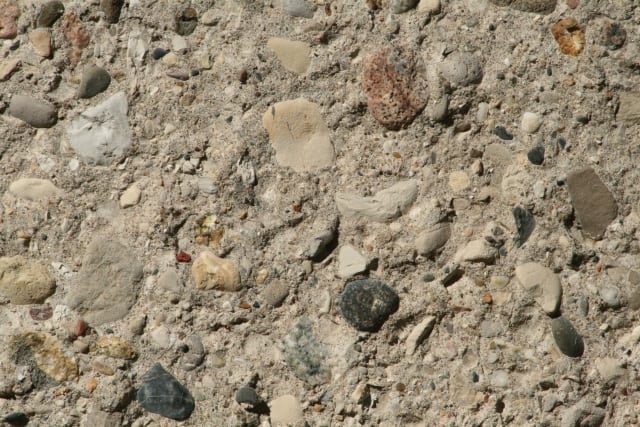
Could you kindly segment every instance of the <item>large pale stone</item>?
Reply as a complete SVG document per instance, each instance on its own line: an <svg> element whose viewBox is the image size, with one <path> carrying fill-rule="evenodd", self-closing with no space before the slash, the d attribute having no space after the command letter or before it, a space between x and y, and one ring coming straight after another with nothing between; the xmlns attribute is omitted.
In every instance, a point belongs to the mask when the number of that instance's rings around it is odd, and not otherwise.
<svg viewBox="0 0 640 427"><path fill-rule="evenodd" d="M192 269L192 274L197 288L203 290L211 290L213 289L227 291L239 291L242 287L240 274L236 265L233 261L218 257L210 251L205 251L193 262Z"/></svg>
<svg viewBox="0 0 640 427"><path fill-rule="evenodd" d="M15 361L17 364L37 367L48 376L53 379L60 382L74 379L78 377L78 366L77 361L73 358L66 356L59 341L53 336L43 332L26 332L13 337L12 346L14 351Z"/></svg>
<svg viewBox="0 0 640 427"><path fill-rule="evenodd" d="M449 223L440 223L431 227L418 235L415 241L415 246L418 253L424 256L430 256L445 245L449 239L451 234L451 229Z"/></svg>
<svg viewBox="0 0 640 427"><path fill-rule="evenodd" d="M374 195L369 197L365 197L349 193L337 193L335 197L337 207L341 214L348 217L364 218L378 222L385 222L396 218L407 212L410 207L416 199L418 194L417 180L408 180L399 182L386 189L379 191Z"/></svg>
<svg viewBox="0 0 640 427"><path fill-rule="evenodd" d="M330 140L329 129L322 119L318 105L303 98L298 99L280 102L273 105L266 111L263 117L263 125L268 132L270 141L276 152L276 160L280 165L290 167L297 172L312 171L331 166L334 161L334 149Z"/></svg>
<svg viewBox="0 0 640 427"><path fill-rule="evenodd" d="M523 287L535 300L547 314L554 315L559 310L562 298L562 289L560 281L557 275L551 270L537 263L532 262L517 266L515 270L516 278Z"/></svg>
<svg viewBox="0 0 640 427"><path fill-rule="evenodd" d="M45 266L34 262L29 261L23 257L18 255L18 256L0 258L0 293L7 297L12 304L41 304L50 296L55 292L56 286L55 279Z"/></svg>
<svg viewBox="0 0 640 427"><path fill-rule="evenodd" d="M311 50L308 44L303 42L290 40L281 38L273 37L268 40L267 45L276 55L281 62L284 68L290 71L301 74L306 72L310 64L310 56Z"/></svg>
<svg viewBox="0 0 640 427"><path fill-rule="evenodd" d="M36 200L48 198L53 198L62 194L62 191L54 185L51 181L42 179L32 178L21 178L11 183L9 187L9 191L16 196L28 200Z"/></svg>

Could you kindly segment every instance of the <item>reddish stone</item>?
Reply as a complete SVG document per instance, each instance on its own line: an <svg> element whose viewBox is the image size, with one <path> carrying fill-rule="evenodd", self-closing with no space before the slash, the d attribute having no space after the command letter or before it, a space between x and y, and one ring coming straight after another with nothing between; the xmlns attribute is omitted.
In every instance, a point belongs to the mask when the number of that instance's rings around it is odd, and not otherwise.
<svg viewBox="0 0 640 427"><path fill-rule="evenodd" d="M425 69L415 52L407 48L395 47L387 47L381 49L364 59L363 89L367 98L368 108L370 112L376 120L389 129L396 130L408 126L425 107L428 97L428 87L424 77Z"/></svg>
<svg viewBox="0 0 640 427"><path fill-rule="evenodd" d="M17 1L13 0L0 0L0 39L11 39L16 37L17 33L17 21L20 14L17 4Z"/></svg>
<svg viewBox="0 0 640 427"><path fill-rule="evenodd" d="M89 329L89 325L83 320L82 319L78 319L75 323L73 329L73 334L75 337L79 337L84 335Z"/></svg>
<svg viewBox="0 0 640 427"><path fill-rule="evenodd" d="M191 256L187 253L181 250L176 254L176 260L179 262L190 262L191 260Z"/></svg>
<svg viewBox="0 0 640 427"><path fill-rule="evenodd" d="M64 15L62 28L65 36L72 46L72 50L68 54L69 60L74 66L79 62L83 49L88 46L90 39L89 33L81 22L78 16L72 12L69 12Z"/></svg>
<svg viewBox="0 0 640 427"><path fill-rule="evenodd" d="M33 307L29 309L29 314L32 319L38 321L42 321L47 320L52 317L53 311L52 307L48 305L40 306Z"/></svg>

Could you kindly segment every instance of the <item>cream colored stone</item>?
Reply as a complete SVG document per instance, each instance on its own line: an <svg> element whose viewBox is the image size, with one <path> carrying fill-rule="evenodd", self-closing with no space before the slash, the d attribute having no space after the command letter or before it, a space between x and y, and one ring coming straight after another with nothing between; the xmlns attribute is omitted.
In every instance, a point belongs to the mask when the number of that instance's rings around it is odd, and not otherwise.
<svg viewBox="0 0 640 427"><path fill-rule="evenodd" d="M297 425L303 419L303 414L301 405L295 397L291 395L284 395L275 399L269 403L271 423L275 427L279 426L284 427L290 425Z"/></svg>
<svg viewBox="0 0 640 427"><path fill-rule="evenodd" d="M270 141L276 152L276 160L280 165L290 167L297 172L312 171L331 166L334 161L334 149L330 139L329 129L322 119L318 105L310 102L303 98L280 102L273 105L266 111L263 117L263 125L269 134Z"/></svg>
<svg viewBox="0 0 640 427"><path fill-rule="evenodd" d="M237 266L233 261L218 257L209 251L205 251L193 262L192 269L192 274L197 288L203 290L211 290L213 289L227 291L237 291L242 288L241 279Z"/></svg>
<svg viewBox="0 0 640 427"><path fill-rule="evenodd" d="M450 174L449 179L449 186L452 191L458 193L466 190L471 186L471 182L467 174L463 171L455 171Z"/></svg>
<svg viewBox="0 0 640 427"><path fill-rule="evenodd" d="M288 40L288 39L273 37L268 40L267 45L276 55L281 62L285 69L300 74L302 74L306 72L310 64L310 56L311 50L308 44L303 42Z"/></svg>
<svg viewBox="0 0 640 427"><path fill-rule="evenodd" d="M46 266L28 261L25 257L17 256L0 258L0 293L7 297L12 304L22 305L27 304L41 304L50 296L55 292L56 286L55 279Z"/></svg>
<svg viewBox="0 0 640 427"><path fill-rule="evenodd" d="M29 40L34 49L37 54L45 58L50 57L52 53L52 42L50 30L46 28L36 28L29 33Z"/></svg>
<svg viewBox="0 0 640 427"><path fill-rule="evenodd" d="M52 198L61 194L63 192L50 181L42 179L32 178L22 178L12 182L9 186L9 191L18 197L28 200L36 200L48 198Z"/></svg>
<svg viewBox="0 0 640 427"><path fill-rule="evenodd" d="M125 208L131 207L135 205L140 201L141 195L141 191L137 185L134 184L124 191L120 198L120 207L124 209Z"/></svg>

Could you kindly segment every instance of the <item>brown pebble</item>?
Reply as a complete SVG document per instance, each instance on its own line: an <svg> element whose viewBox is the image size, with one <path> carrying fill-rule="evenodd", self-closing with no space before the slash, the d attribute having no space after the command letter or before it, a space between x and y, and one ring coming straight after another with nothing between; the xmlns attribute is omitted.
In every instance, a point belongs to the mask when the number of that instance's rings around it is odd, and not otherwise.
<svg viewBox="0 0 640 427"><path fill-rule="evenodd" d="M245 309L249 309L251 308L251 304L248 302L244 300L239 303L239 308Z"/></svg>
<svg viewBox="0 0 640 427"><path fill-rule="evenodd" d="M577 8L580 2L579 0L566 0L566 3L569 8L573 9Z"/></svg>
<svg viewBox="0 0 640 427"><path fill-rule="evenodd" d="M15 0L0 0L0 39L12 39L16 37L17 33L17 23L20 12L18 6L18 2Z"/></svg>
<svg viewBox="0 0 640 427"><path fill-rule="evenodd" d="M562 53L573 56L576 56L580 54L584 48L586 40L585 39L585 32L580 26L575 18L566 18L558 20L551 28L551 31L559 46Z"/></svg>
<svg viewBox="0 0 640 427"><path fill-rule="evenodd" d="M484 303L488 304L492 304L493 300L491 293L487 292L483 294L482 298Z"/></svg>
<svg viewBox="0 0 640 427"><path fill-rule="evenodd" d="M96 378L92 377L91 377L87 379L85 384L87 392L91 393L96 389L98 384L98 380Z"/></svg>

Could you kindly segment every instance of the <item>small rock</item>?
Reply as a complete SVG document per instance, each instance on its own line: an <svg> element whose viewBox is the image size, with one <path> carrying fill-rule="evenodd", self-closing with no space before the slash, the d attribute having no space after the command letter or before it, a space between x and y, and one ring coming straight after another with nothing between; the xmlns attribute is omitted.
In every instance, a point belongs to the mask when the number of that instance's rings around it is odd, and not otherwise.
<svg viewBox="0 0 640 427"><path fill-rule="evenodd" d="M378 222L386 222L391 220L397 218L407 212L417 197L418 193L417 180L408 180L399 182L386 189L379 191L375 195L368 197L364 197L348 193L337 192L335 198L337 207L341 214L347 217L363 218Z"/></svg>
<svg viewBox="0 0 640 427"><path fill-rule="evenodd" d="M432 331L436 321L436 318L433 316L427 316L426 318L413 328L411 332L407 338L405 343L406 349L405 353L408 357L414 354L417 348L422 342Z"/></svg>
<svg viewBox="0 0 640 427"><path fill-rule="evenodd" d="M594 363L597 370L600 376L604 381L606 383L613 381L617 382L625 377L626 377L627 373L626 369L620 365L620 364L616 359L612 358L597 358Z"/></svg>
<svg viewBox="0 0 640 427"><path fill-rule="evenodd" d="M546 394L542 399L542 410L545 412L551 412L558 406L562 404L562 403L558 397L554 394Z"/></svg>
<svg viewBox="0 0 640 427"><path fill-rule="evenodd" d="M347 278L366 271L367 267L367 259L359 253L356 248L350 245L345 245L341 247L338 257L338 273L340 277Z"/></svg>
<svg viewBox="0 0 640 427"><path fill-rule="evenodd" d="M307 319L303 318L295 324L291 331L283 338L281 345L281 350L284 356L286 362L289 367L297 377L313 385L321 384L327 382L330 378L331 373L325 365L326 353L324 346L318 342L313 334L311 322Z"/></svg>
<svg viewBox="0 0 640 427"><path fill-rule="evenodd" d="M438 14L440 12L441 4L441 0L420 0L419 5L418 3L417 10L420 12L426 12L432 15Z"/></svg>
<svg viewBox="0 0 640 427"><path fill-rule="evenodd" d="M285 69L294 72L298 74L302 74L306 72L310 64L310 59L311 49L307 43L280 38L273 37L268 40L267 45L276 55L281 62Z"/></svg>
<svg viewBox="0 0 640 427"><path fill-rule="evenodd" d="M491 386L499 388L504 388L508 387L510 383L510 379L508 371L502 370L498 370L494 372L489 376L489 381Z"/></svg>
<svg viewBox="0 0 640 427"><path fill-rule="evenodd" d="M516 279L529 294L540 306L548 315L553 316L558 313L562 299L562 287L558 276L551 270L537 263L532 262L519 265L515 270Z"/></svg>
<svg viewBox="0 0 640 427"><path fill-rule="evenodd" d="M581 357L584 352L584 343L582 338L575 329L569 320L562 316L554 318L551 322L551 327L553 336L556 343L561 352L570 357Z"/></svg>
<svg viewBox="0 0 640 427"><path fill-rule="evenodd" d="M389 47L378 50L363 60L363 77L362 82L364 91L367 98L368 110L376 120L388 129L396 130L409 125L422 111L426 105L429 93L425 76L425 68L418 54L408 48Z"/></svg>
<svg viewBox="0 0 640 427"><path fill-rule="evenodd" d="M159 47L155 47L157 48L152 49L150 53L151 57L155 60L158 60L164 57L168 52L166 49Z"/></svg>
<svg viewBox="0 0 640 427"><path fill-rule="evenodd" d="M389 8L392 12L396 14L400 14L408 11L414 8L418 4L419 0L391 0Z"/></svg>
<svg viewBox="0 0 640 427"><path fill-rule="evenodd" d="M471 182L467 174L463 171L453 171L449 176L449 186L454 193L458 193L462 192L466 190L471 186Z"/></svg>
<svg viewBox="0 0 640 427"><path fill-rule="evenodd" d="M483 239L477 239L469 242L455 254L454 258L455 262L467 261L468 262L483 262L487 264L493 263L497 254L495 249L491 246Z"/></svg>
<svg viewBox="0 0 640 427"><path fill-rule="evenodd" d="M21 64L21 60L16 58L0 62L0 81L4 81L9 79L14 72L18 70Z"/></svg>
<svg viewBox="0 0 640 427"><path fill-rule="evenodd" d="M90 98L102 92L107 89L111 81L111 75L104 69L97 66L89 66L84 68L82 79L78 91L78 98Z"/></svg>
<svg viewBox="0 0 640 427"><path fill-rule="evenodd" d="M522 11L543 14L548 14L554 11L558 0L488 0L493 4L500 6L513 8L513 9Z"/></svg>
<svg viewBox="0 0 640 427"><path fill-rule="evenodd" d="M480 336L486 338L491 338L500 336L503 332L503 327L501 323L495 321L489 320L484 320L480 323L479 328Z"/></svg>
<svg viewBox="0 0 640 427"><path fill-rule="evenodd" d="M178 420L183 420L189 418L195 407L195 403L193 398L188 389L179 382L158 363L156 363L144 374L142 383L137 393L137 399L142 407L149 412L155 413L168 418Z"/></svg>
<svg viewBox="0 0 640 427"><path fill-rule="evenodd" d="M127 117L128 105L126 96L124 92L118 92L99 104L86 110L73 121L68 129L71 146L80 159L90 164L106 165L126 154L131 144L131 134Z"/></svg>
<svg viewBox="0 0 640 427"><path fill-rule="evenodd" d="M90 347L90 351L93 353L99 354L114 358L127 360L137 358L138 353L131 343L124 339L113 335L106 335L98 338Z"/></svg>
<svg viewBox="0 0 640 427"><path fill-rule="evenodd" d="M260 404L261 400L258 394L254 388L247 386L242 386L236 391L235 398L236 402L240 404L246 404L252 407L254 407Z"/></svg>
<svg viewBox="0 0 640 427"><path fill-rule="evenodd" d="M341 314L351 326L361 331L369 331L374 332L378 330L391 314L392 314L399 308L399 298L395 290L383 282L375 279L362 279L347 283L341 295L339 303Z"/></svg>
<svg viewBox="0 0 640 427"><path fill-rule="evenodd" d="M439 68L440 72L445 79L454 84L460 86L468 86L472 84L476 84L481 82L483 75L480 59L476 55L465 52L454 52L444 59Z"/></svg>
<svg viewBox="0 0 640 427"><path fill-rule="evenodd" d="M50 27L63 15L65 10L64 6L62 2L58 0L52 0L54 1L49 1L42 5L42 6L36 20L36 27Z"/></svg>
<svg viewBox="0 0 640 427"><path fill-rule="evenodd" d="M561 52L566 55L577 56L582 52L585 46L586 42L585 32L580 26L575 18L570 17L561 19L554 24L551 28L551 32L558 44Z"/></svg>
<svg viewBox="0 0 640 427"><path fill-rule="evenodd" d="M289 287L286 283L282 282L269 283L261 293L265 300L266 304L272 307L277 307L281 306L289 294Z"/></svg>
<svg viewBox="0 0 640 427"><path fill-rule="evenodd" d="M128 329L131 334L138 336L142 335L146 326L147 320L146 315L141 315L131 319L128 323Z"/></svg>
<svg viewBox="0 0 640 427"><path fill-rule="evenodd" d="M52 44L51 33L48 29L44 28L37 28L29 32L29 40L35 51L39 55L45 58L49 58L52 53Z"/></svg>
<svg viewBox="0 0 640 427"><path fill-rule="evenodd" d="M270 414L270 420L274 426L281 426L296 425L300 424L303 418L303 414L302 407L298 400L293 395L283 395L269 402Z"/></svg>
<svg viewBox="0 0 640 427"><path fill-rule="evenodd" d="M20 15L18 4L15 0L0 0L0 39L12 39L16 37L18 32L17 22Z"/></svg>
<svg viewBox="0 0 640 427"><path fill-rule="evenodd" d="M507 131L505 127L500 125L496 126L493 132L498 137L503 140L513 140L513 135Z"/></svg>
<svg viewBox="0 0 640 427"><path fill-rule="evenodd" d="M528 159L532 164L536 165L540 165L544 162L545 150L544 146L540 145L537 145L528 151L527 155Z"/></svg>
<svg viewBox="0 0 640 427"><path fill-rule="evenodd" d="M200 22L204 25L209 26L213 26L218 24L220 20L220 18L218 15L217 11L214 9L207 9L209 10L205 11L201 17Z"/></svg>
<svg viewBox="0 0 640 427"><path fill-rule="evenodd" d="M616 117L620 121L633 125L634 124L640 124L640 92L622 92L619 97L619 106Z"/></svg>
<svg viewBox="0 0 640 427"><path fill-rule="evenodd" d="M12 412L2 417L0 420L12 426L23 426L28 424L29 419L28 415L24 412Z"/></svg>
<svg viewBox="0 0 640 427"><path fill-rule="evenodd" d="M187 36L193 33L197 25L197 18L198 20L197 11L192 7L187 7L177 14L175 18L175 32L179 35L183 36Z"/></svg>
<svg viewBox="0 0 640 427"><path fill-rule="evenodd" d="M614 287L605 287L599 291L600 296L606 306L606 307L614 309L620 308L622 306L621 295L620 290Z"/></svg>
<svg viewBox="0 0 640 427"><path fill-rule="evenodd" d="M594 239L601 239L608 226L617 216L618 208L615 200L610 192L592 168L587 168L571 172L567 178L568 190L571 197L576 216L582 227L583 232L588 236Z"/></svg>
<svg viewBox="0 0 640 427"><path fill-rule="evenodd" d="M295 172L313 171L333 165L335 155L333 146L330 139L330 132L322 118L317 104L312 103L303 98L298 99L276 103L267 110L263 116L263 125L269 134L270 141L276 152L276 160L280 165L293 168Z"/></svg>
<svg viewBox="0 0 640 427"><path fill-rule="evenodd" d="M538 131L538 130L542 124L542 119L539 114L534 113L530 112L525 112L522 117L521 128L524 132L528 134L532 134Z"/></svg>
<svg viewBox="0 0 640 427"><path fill-rule="evenodd" d="M517 247L521 247L529 238L533 232L536 224L535 219L532 213L527 209L520 206L515 206L512 211L517 232L516 245Z"/></svg>
<svg viewBox="0 0 640 427"><path fill-rule="evenodd" d="M135 184L126 189L123 193L120 198L120 207L124 209L134 206L139 203L141 196L141 191L139 187Z"/></svg>
<svg viewBox="0 0 640 427"><path fill-rule="evenodd" d="M197 335L190 335L185 341L186 350L185 354L181 357L181 365L182 369L188 371L192 370L196 368L203 362L205 355L205 350L200 337Z"/></svg>
<svg viewBox="0 0 640 427"><path fill-rule="evenodd" d="M70 43L72 47L68 54L69 61L73 67L79 62L84 48L88 47L90 40L90 35L78 16L72 12L68 12L64 14L62 27L65 37Z"/></svg>
<svg viewBox="0 0 640 427"><path fill-rule="evenodd" d="M100 5L101 9L105 15L106 21L113 24L118 22L124 2L124 0L100 0Z"/></svg>
<svg viewBox="0 0 640 427"><path fill-rule="evenodd" d="M183 290L176 270L174 268L170 268L165 271L159 275L157 282L158 286L163 289L170 292L179 293Z"/></svg>
<svg viewBox="0 0 640 427"><path fill-rule="evenodd" d="M426 256L430 256L433 254L445 245L451 236L451 228L449 223L440 223L431 227L418 235L415 241L415 247L417 252L421 255Z"/></svg>
<svg viewBox="0 0 640 427"><path fill-rule="evenodd" d="M242 287L240 274L236 265L233 261L218 257L210 251L203 251L192 264L192 273L197 289L204 290L211 290L213 289L225 291L239 291Z"/></svg>
<svg viewBox="0 0 640 427"><path fill-rule="evenodd" d="M23 95L14 95L11 99L9 110L9 114L37 128L50 128L57 123L57 111L56 107L48 103L43 102L29 96Z"/></svg>
<svg viewBox="0 0 640 427"><path fill-rule="evenodd" d="M42 304L49 296L53 295L56 289L56 284L55 279L46 266L28 260L20 255L9 257L0 257L0 295L3 295L9 299L10 303L19 305L34 304Z"/></svg>
<svg viewBox="0 0 640 427"><path fill-rule="evenodd" d="M606 411L603 409L598 407L593 403L586 400L582 400L573 406L567 409L563 412L560 427L597 427L601 426L605 419L606 415Z"/></svg>
<svg viewBox="0 0 640 427"><path fill-rule="evenodd" d="M626 40L627 33L620 23L616 22L607 22L604 29L604 33L602 39L602 44L610 50L616 50L621 48L624 44Z"/></svg>
<svg viewBox="0 0 640 427"><path fill-rule="evenodd" d="M293 17L312 18L314 14L316 9L315 5L306 0L282 0L282 8L285 13Z"/></svg>
<svg viewBox="0 0 640 427"><path fill-rule="evenodd" d="M76 379L78 376L78 365L76 359L68 357L64 354L63 348L60 342L53 336L43 332L26 332L13 337L11 344L15 358L15 363L19 365L26 365L32 368L38 368L48 376L56 381L61 382Z"/></svg>
<svg viewBox="0 0 640 427"><path fill-rule="evenodd" d="M313 238L309 246L309 256L313 261L320 262L336 247L338 234L336 228L334 227L322 231Z"/></svg>
<svg viewBox="0 0 640 427"><path fill-rule="evenodd" d="M52 199L62 195L63 191L56 187L51 181L42 179L32 178L22 178L12 182L9 186L9 192L20 198L32 201L46 199Z"/></svg>

